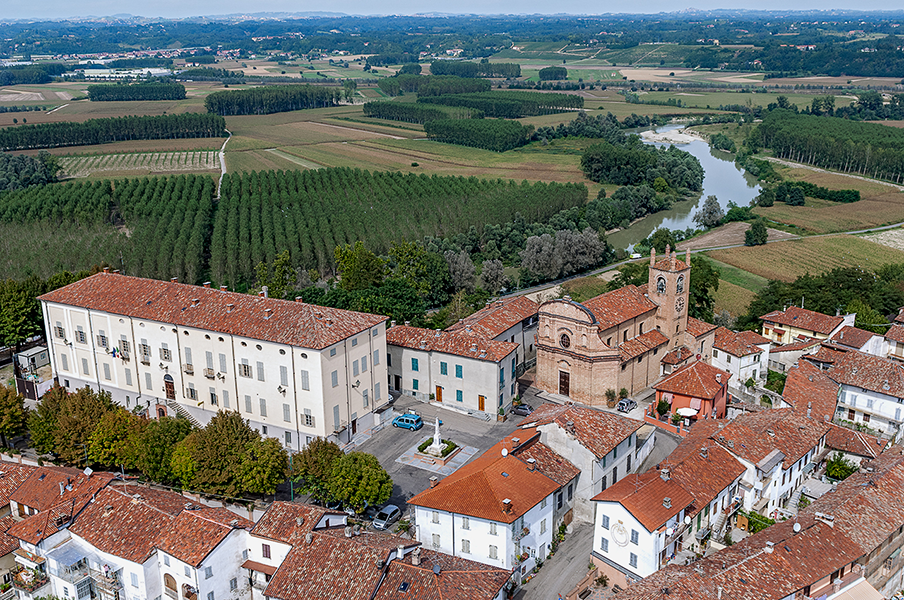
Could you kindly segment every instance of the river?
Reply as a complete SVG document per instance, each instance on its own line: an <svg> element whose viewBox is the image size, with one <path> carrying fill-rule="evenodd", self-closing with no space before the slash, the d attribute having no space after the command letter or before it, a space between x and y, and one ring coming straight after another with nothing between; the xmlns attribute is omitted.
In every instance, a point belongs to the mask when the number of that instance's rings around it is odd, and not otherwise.
<svg viewBox="0 0 904 600"><path fill-rule="evenodd" d="M720 150L712 149L707 142L697 139L688 143L675 143L677 147L695 156L700 162L704 170L703 191L699 198L675 203L671 209L647 216L626 229L619 231L607 236L607 240L613 247L632 249L635 243L649 236L655 229L662 227L674 230L683 230L696 227L692 217L707 196L714 194L725 212L730 201L745 207L760 191L755 178L733 163L733 155ZM685 125L668 125L651 130L659 134L681 129ZM665 144L644 139L645 143L661 146Z"/></svg>

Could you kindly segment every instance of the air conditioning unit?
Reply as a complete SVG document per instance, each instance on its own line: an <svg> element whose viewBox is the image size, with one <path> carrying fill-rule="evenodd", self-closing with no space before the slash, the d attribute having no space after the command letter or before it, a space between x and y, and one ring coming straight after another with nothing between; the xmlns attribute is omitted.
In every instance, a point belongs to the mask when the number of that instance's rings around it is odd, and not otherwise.
<svg viewBox="0 0 904 600"><path fill-rule="evenodd" d="M141 359L141 363L145 365L150 365L150 356L148 355L142 355Z"/></svg>
<svg viewBox="0 0 904 600"><path fill-rule="evenodd" d="M211 379L214 379L215 375L214 370L211 368L205 368L204 371L204 377Z"/></svg>
<svg viewBox="0 0 904 600"><path fill-rule="evenodd" d="M183 368L184 372L189 375L193 375L194 371L193 365L191 364L185 364Z"/></svg>

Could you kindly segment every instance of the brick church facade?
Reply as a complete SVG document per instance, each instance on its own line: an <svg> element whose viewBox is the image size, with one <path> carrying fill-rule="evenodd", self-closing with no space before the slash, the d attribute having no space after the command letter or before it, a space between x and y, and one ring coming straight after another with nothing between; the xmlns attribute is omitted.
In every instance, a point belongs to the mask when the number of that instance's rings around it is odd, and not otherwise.
<svg viewBox="0 0 904 600"><path fill-rule="evenodd" d="M567 297L547 302L540 306L537 339L537 386L546 391L563 395L590 406L606 403L606 391L626 388L631 396L649 386L660 377L660 362L668 353L677 351L708 362L711 352L715 327L688 316L690 272L690 252L682 262L668 247L665 257L657 261L654 249L650 259L648 284L640 286L629 285L580 303Z"/></svg>

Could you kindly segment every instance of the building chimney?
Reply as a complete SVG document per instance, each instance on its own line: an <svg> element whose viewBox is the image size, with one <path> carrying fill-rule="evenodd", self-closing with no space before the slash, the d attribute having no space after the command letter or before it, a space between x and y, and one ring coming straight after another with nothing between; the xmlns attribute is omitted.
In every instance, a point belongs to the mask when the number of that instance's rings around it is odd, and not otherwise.
<svg viewBox="0 0 904 600"><path fill-rule="evenodd" d="M296 517L296 525L297 527L301 527L304 523L304 518L303 516L300 516Z"/></svg>
<svg viewBox="0 0 904 600"><path fill-rule="evenodd" d="M108 274L109 274L110 270L109 267L103 267L103 273Z"/></svg>
<svg viewBox="0 0 904 600"><path fill-rule="evenodd" d="M221 285L219 289L220 289L220 291L224 292L228 291L228 287L225 285Z"/></svg>
<svg viewBox="0 0 904 600"><path fill-rule="evenodd" d="M535 471L535 464L536 462L534 458L530 458L527 460L528 466L528 470L532 472Z"/></svg>
<svg viewBox="0 0 904 600"><path fill-rule="evenodd" d="M421 565L420 564L420 547L418 547L414 549L414 550L411 554L412 565L417 566Z"/></svg>
<svg viewBox="0 0 904 600"><path fill-rule="evenodd" d="M512 502L509 498L505 498L502 502L502 511L505 513L509 513L511 509L511 502Z"/></svg>
<svg viewBox="0 0 904 600"><path fill-rule="evenodd" d="M262 286L261 290L264 298L269 297L268 294L268 286Z"/></svg>
<svg viewBox="0 0 904 600"><path fill-rule="evenodd" d="M225 306L227 306L227 313L231 313L233 311L234 305L233 303L229 303Z"/></svg>
<svg viewBox="0 0 904 600"><path fill-rule="evenodd" d="M171 283L178 283L178 278L176 277L171 278Z"/></svg>
<svg viewBox="0 0 904 600"><path fill-rule="evenodd" d="M396 326L396 322L395 320L391 320L390 323L390 327L394 327Z"/></svg>
<svg viewBox="0 0 904 600"><path fill-rule="evenodd" d="M305 540L306 544L310 545L311 544L313 540L313 535L311 531L307 532L305 536Z"/></svg>
<svg viewBox="0 0 904 600"><path fill-rule="evenodd" d="M398 545L397 547L396 559L400 560L404 558L404 545Z"/></svg>
<svg viewBox="0 0 904 600"><path fill-rule="evenodd" d="M706 459L708 456L708 450L706 446L705 446L701 448L700 454L702 458Z"/></svg>
<svg viewBox="0 0 904 600"><path fill-rule="evenodd" d="M431 489L436 487L438 483L438 477L434 475L429 478L430 483L430 487Z"/></svg>
<svg viewBox="0 0 904 600"><path fill-rule="evenodd" d="M266 294L268 294L264 291L262 290L258 292L259 297L267 297Z"/></svg>
<svg viewBox="0 0 904 600"><path fill-rule="evenodd" d="M514 449L518 447L520 443L520 438L518 437L513 437L512 439L511 437L512 444L512 448Z"/></svg>
<svg viewBox="0 0 904 600"><path fill-rule="evenodd" d="M668 468L662 468L660 471L660 476L662 480L668 482L670 479L670 469Z"/></svg>
<svg viewBox="0 0 904 600"><path fill-rule="evenodd" d="M199 299L195 298L194 297L191 301L193 306L197 307L199 305L200 301Z"/></svg>
<svg viewBox="0 0 904 600"><path fill-rule="evenodd" d="M765 552L768 553L772 553L774 548L774 542L770 541L766 542Z"/></svg>
<svg viewBox="0 0 904 600"><path fill-rule="evenodd" d="M404 323L405 326L410 326L410 321L407 321L407 319Z"/></svg>
<svg viewBox="0 0 904 600"><path fill-rule="evenodd" d="M120 274L120 270L118 269L114 269L113 272L113 274Z"/></svg>
<svg viewBox="0 0 904 600"><path fill-rule="evenodd" d="M716 376L716 378L717 382L721 384L722 380L722 376L721 373L717 373Z"/></svg>
<svg viewBox="0 0 904 600"><path fill-rule="evenodd" d="M672 505L672 502L670 497L664 497L662 503L664 508L670 509Z"/></svg>
<svg viewBox="0 0 904 600"><path fill-rule="evenodd" d="M211 286L211 282L209 281L203 283L203 287L208 288L212 287Z"/></svg>
<svg viewBox="0 0 904 600"><path fill-rule="evenodd" d="M303 302L303 300L302 296L296 296L295 298L295 302Z"/></svg>
<svg viewBox="0 0 904 600"><path fill-rule="evenodd" d="M264 318L265 320L269 320L271 318L272 314L272 309L268 308L263 312L265 312L265 316Z"/></svg>
<svg viewBox="0 0 904 600"><path fill-rule="evenodd" d="M807 418L811 418L811 416L812 402L808 402L807 409L807 415L806 413Z"/></svg>
<svg viewBox="0 0 904 600"><path fill-rule="evenodd" d="M61 495L63 495L64 491L64 484L61 482L59 482L60 494Z"/></svg>

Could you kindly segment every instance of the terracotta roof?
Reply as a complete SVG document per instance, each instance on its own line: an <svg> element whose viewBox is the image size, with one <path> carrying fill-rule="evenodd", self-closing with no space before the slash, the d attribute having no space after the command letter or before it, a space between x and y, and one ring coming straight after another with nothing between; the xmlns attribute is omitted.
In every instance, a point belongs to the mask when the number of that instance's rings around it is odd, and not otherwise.
<svg viewBox="0 0 904 600"><path fill-rule="evenodd" d="M407 348L432 352L437 352L497 363L505 359L517 350L518 344L514 343L491 340L475 335L469 335L462 333L453 333L436 330L404 326L391 327L387 332L387 344Z"/></svg>
<svg viewBox="0 0 904 600"><path fill-rule="evenodd" d="M619 444L643 427L643 422L613 413L575 405L559 405L545 402L520 422L519 428L535 428L552 423L566 431L599 459L607 455Z"/></svg>
<svg viewBox="0 0 904 600"><path fill-rule="evenodd" d="M2 461L0 461L0 505L8 505L11 497L28 478L37 467Z"/></svg>
<svg viewBox="0 0 904 600"><path fill-rule="evenodd" d="M822 341L812 338L802 337L790 343L783 345L775 346L770 349L770 354L785 352L801 351L819 345Z"/></svg>
<svg viewBox="0 0 904 600"><path fill-rule="evenodd" d="M859 350L868 343L871 338L877 334L851 326L844 326L830 339L838 344Z"/></svg>
<svg viewBox="0 0 904 600"><path fill-rule="evenodd" d="M713 420L705 420L696 423L687 436L660 466L670 468L672 477L694 497L694 509L689 513L692 517L702 510L724 490L730 486L745 473L746 467L726 450L708 438L717 421Z"/></svg>
<svg viewBox="0 0 904 600"><path fill-rule="evenodd" d="M715 332L714 348L721 350L736 357L742 357L763 352L759 345L769 344L770 341L754 332L747 331L739 332L733 332L724 327L718 327Z"/></svg>
<svg viewBox="0 0 904 600"><path fill-rule="evenodd" d="M677 347L663 356L660 362L663 364L674 365L682 363L695 356L695 353L686 346L682 345Z"/></svg>
<svg viewBox="0 0 904 600"><path fill-rule="evenodd" d="M829 423L829 431L826 438L826 447L836 450L870 459L876 458L885 448L886 442L877 437Z"/></svg>
<svg viewBox="0 0 904 600"><path fill-rule="evenodd" d="M654 329L626 341L619 345L620 356L622 362L626 362L654 349L667 345L670 340L658 330Z"/></svg>
<svg viewBox="0 0 904 600"><path fill-rule="evenodd" d="M99 273L39 297L43 301L58 303L142 319L313 349L322 349L386 321L387 317L245 294L219 291L215 289L115 274Z"/></svg>
<svg viewBox="0 0 904 600"><path fill-rule="evenodd" d="M518 446L513 452L515 456L533 465L539 471L554 481L561 487L567 484L580 474L580 470L574 465L547 446L539 442L540 436L535 434L529 441ZM535 462L530 463L531 459Z"/></svg>
<svg viewBox="0 0 904 600"><path fill-rule="evenodd" d="M258 562L250 560L246 560L241 566L242 568L264 573L272 576L276 572L277 568L276 566L268 565Z"/></svg>
<svg viewBox="0 0 904 600"><path fill-rule="evenodd" d="M805 359L827 367L824 372L836 383L857 387L897 398L904 398L904 365L894 360L879 357L855 350L849 350L830 343L823 343L816 353L805 357Z"/></svg>
<svg viewBox="0 0 904 600"><path fill-rule="evenodd" d="M886 339L900 343L904 343L904 325L900 324L896 324L891 327L885 335Z"/></svg>
<svg viewBox="0 0 904 600"><path fill-rule="evenodd" d="M76 469L60 467L38 467L29 472L28 477L9 495L9 500L40 511L44 510L55 504L61 494L60 485L67 486L78 480L82 472Z"/></svg>
<svg viewBox="0 0 904 600"><path fill-rule="evenodd" d="M597 319L600 331L604 331L626 321L656 309L657 305L647 298L637 286L630 285L602 294L583 303L583 306L590 310Z"/></svg>
<svg viewBox="0 0 904 600"><path fill-rule="evenodd" d="M19 540L15 537L8 534L7 532L16 522L12 516L7 516L0 519L0 557L6 556L21 546Z"/></svg>
<svg viewBox="0 0 904 600"><path fill-rule="evenodd" d="M408 504L500 522L511 523L562 486L551 477L557 473L545 474L538 463L536 470L529 468L526 457L519 455L517 450L501 452L512 448L511 438L523 436L523 432L517 431L492 447L480 456L440 481L436 487L428 489L408 500ZM520 444L526 444L530 441L522 438ZM507 498L510 502L505 504Z"/></svg>
<svg viewBox="0 0 904 600"><path fill-rule="evenodd" d="M209 554L235 529L252 530L254 523L231 512L224 508L199 508L191 510L183 510L162 533L155 543L157 548L194 567L198 567Z"/></svg>
<svg viewBox="0 0 904 600"><path fill-rule="evenodd" d="M795 411L806 416L809 407L810 415L814 420L831 422L834 417L839 389L839 385L830 379L827 374L808 361L799 361L798 365L788 371L786 382L782 394L785 401L792 405Z"/></svg>
<svg viewBox="0 0 904 600"><path fill-rule="evenodd" d="M717 326L689 316L687 320L687 332L697 338L708 333L716 328Z"/></svg>
<svg viewBox="0 0 904 600"><path fill-rule="evenodd" d="M420 562L418 566L413 565L412 553L407 553L402 560L393 560L389 565L387 574L373 600L399 600L405 598L421 600L492 600L497 598L513 571L503 569L430 550L422 549L420 553ZM408 584L406 593L399 592L404 584Z"/></svg>
<svg viewBox="0 0 904 600"><path fill-rule="evenodd" d="M904 323L904 307L898 308L898 312L895 316L893 320L897 323Z"/></svg>
<svg viewBox="0 0 904 600"><path fill-rule="evenodd" d="M820 420L809 418L789 408L744 413L723 426L719 431L711 436L721 445L735 455L756 465L774 451L782 452L784 469L790 467L801 458L816 447L820 439L828 432L828 424Z"/></svg>
<svg viewBox="0 0 904 600"><path fill-rule="evenodd" d="M672 252L672 257L671 259L667 257L655 262L653 268L665 271L680 271L689 268L687 263L682 260L677 258L677 252ZM672 264L671 260L674 260L674 264ZM667 252L666 256L668 256Z"/></svg>
<svg viewBox="0 0 904 600"><path fill-rule="evenodd" d="M774 311L760 317L763 321L828 335L845 320L840 316L831 316L789 305L784 311Z"/></svg>
<svg viewBox="0 0 904 600"><path fill-rule="evenodd" d="M275 502L270 506L251 531L253 535L292 545L300 544L304 539L305 534L313 530L322 517L332 514L336 514L341 517L345 516L338 513L332 513L324 508L311 505L280 501L282 502ZM302 520L300 526L298 519Z"/></svg>
<svg viewBox="0 0 904 600"><path fill-rule="evenodd" d="M657 384L652 387L658 391L668 392L702 399L714 399L723 387L727 385L731 374L706 363L702 361L696 361L675 371ZM721 381L716 378L720 375Z"/></svg>
<svg viewBox="0 0 904 600"><path fill-rule="evenodd" d="M516 296L493 301L484 308L461 320L446 329L449 332L463 332L469 329L475 334L492 339L500 335L526 319L537 316L539 305L525 296Z"/></svg>
<svg viewBox="0 0 904 600"><path fill-rule="evenodd" d="M633 474L625 477L592 498L596 502L618 502L627 510L650 532L656 531L670 519L692 504L694 497L673 478L664 480L656 470L650 470L641 475ZM666 507L665 498L670 499L670 505Z"/></svg>

